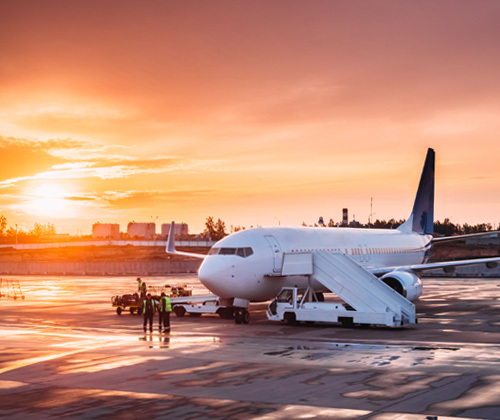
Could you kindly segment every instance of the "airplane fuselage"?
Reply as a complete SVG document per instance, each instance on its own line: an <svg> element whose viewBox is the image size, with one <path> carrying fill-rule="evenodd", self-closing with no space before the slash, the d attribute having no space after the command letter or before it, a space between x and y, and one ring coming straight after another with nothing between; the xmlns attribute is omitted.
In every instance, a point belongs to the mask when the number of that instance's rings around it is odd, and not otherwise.
<svg viewBox="0 0 500 420"><path fill-rule="evenodd" d="M273 298L283 286L292 285L306 288L309 278L302 276L280 277L284 253L300 253L318 251L341 252L368 270L373 272L382 269L425 263L430 251L431 236L398 230L341 228L257 228L238 232L223 239L215 244L199 269L199 279L210 291L223 298L238 298L253 301L261 301ZM321 292L322 286L313 282L313 287Z"/></svg>

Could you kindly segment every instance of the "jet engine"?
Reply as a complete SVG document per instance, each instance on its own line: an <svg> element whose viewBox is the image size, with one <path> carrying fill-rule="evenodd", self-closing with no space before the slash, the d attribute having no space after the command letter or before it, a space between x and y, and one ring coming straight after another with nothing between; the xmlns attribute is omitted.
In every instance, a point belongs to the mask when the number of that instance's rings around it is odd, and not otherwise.
<svg viewBox="0 0 500 420"><path fill-rule="evenodd" d="M393 289L411 301L417 300L421 296L423 289L423 285L421 279L415 274L411 272L403 271L393 271L388 273L381 277L381 280Z"/></svg>

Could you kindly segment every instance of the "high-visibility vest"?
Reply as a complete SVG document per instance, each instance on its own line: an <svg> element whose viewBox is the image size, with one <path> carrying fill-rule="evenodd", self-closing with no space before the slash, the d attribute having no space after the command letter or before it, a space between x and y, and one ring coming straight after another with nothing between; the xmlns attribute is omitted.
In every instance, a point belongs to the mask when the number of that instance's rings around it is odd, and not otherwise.
<svg viewBox="0 0 500 420"><path fill-rule="evenodd" d="M138 284L138 292L141 292L143 287L144 282L141 280Z"/></svg>
<svg viewBox="0 0 500 420"><path fill-rule="evenodd" d="M168 296L164 296L163 298L165 302L165 312L170 312L172 311L171 302ZM162 304L160 308L162 312L163 310L163 306Z"/></svg>
<svg viewBox="0 0 500 420"><path fill-rule="evenodd" d="M155 310L155 301L152 299L151 298L151 302L153 314L154 314ZM143 314L145 314L146 310L147 300L144 300L143 303Z"/></svg>

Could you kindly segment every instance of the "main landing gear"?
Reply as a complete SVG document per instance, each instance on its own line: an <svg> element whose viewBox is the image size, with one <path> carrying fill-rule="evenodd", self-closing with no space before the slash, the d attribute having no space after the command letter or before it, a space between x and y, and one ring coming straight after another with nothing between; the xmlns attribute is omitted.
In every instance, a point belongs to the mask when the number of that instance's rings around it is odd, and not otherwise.
<svg viewBox="0 0 500 420"><path fill-rule="evenodd" d="M241 308L234 308L234 319L236 324L248 324L250 320L250 314L247 309Z"/></svg>

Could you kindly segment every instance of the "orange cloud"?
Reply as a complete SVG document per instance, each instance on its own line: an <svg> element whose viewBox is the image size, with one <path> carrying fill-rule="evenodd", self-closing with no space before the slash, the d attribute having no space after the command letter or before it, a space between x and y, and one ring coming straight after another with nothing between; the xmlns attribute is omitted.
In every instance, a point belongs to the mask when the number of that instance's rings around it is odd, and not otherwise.
<svg viewBox="0 0 500 420"><path fill-rule="evenodd" d="M378 218L407 217L426 147L434 147L438 154L438 186L436 215L462 221L496 221L500 206L492 197L498 192L499 173L497 167L500 96L499 68L500 8L497 1L383 2L282 1L222 2L98 1L81 2L49 1L1 2L0 31L3 58L0 62L0 146L4 164L0 171L1 192L20 197L34 184L49 181L66 184L81 227L93 217L127 220L136 204L135 220L161 212L201 225L206 214L224 214L229 224L272 224L279 220L299 224L313 214L337 214L348 205L359 219L367 219L369 198L375 196ZM460 205L464 196L486 204L474 208ZM126 195L105 200L106 191L119 191ZM178 191L186 195L187 205L171 195Z"/></svg>

